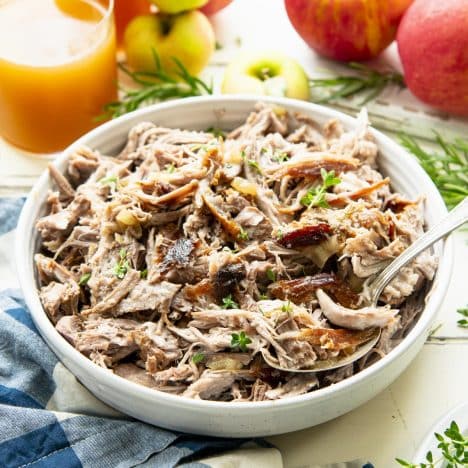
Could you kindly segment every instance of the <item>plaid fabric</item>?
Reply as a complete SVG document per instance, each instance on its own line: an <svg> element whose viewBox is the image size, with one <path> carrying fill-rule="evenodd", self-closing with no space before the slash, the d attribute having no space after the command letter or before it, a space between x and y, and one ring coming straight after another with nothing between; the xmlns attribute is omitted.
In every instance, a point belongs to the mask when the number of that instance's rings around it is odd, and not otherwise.
<svg viewBox="0 0 468 468"><path fill-rule="evenodd" d="M171 467L181 464L188 467L200 467L209 465L190 461L201 456L207 456L238 447L247 441L240 439L224 439L194 436L169 431L136 421L117 412L95 398L58 360L39 335L31 319L19 290L9 288L0 293L0 467L124 467L137 466ZM11 248L12 234L23 203L23 199L0 199L0 266L8 272L6 276L11 277Z"/></svg>

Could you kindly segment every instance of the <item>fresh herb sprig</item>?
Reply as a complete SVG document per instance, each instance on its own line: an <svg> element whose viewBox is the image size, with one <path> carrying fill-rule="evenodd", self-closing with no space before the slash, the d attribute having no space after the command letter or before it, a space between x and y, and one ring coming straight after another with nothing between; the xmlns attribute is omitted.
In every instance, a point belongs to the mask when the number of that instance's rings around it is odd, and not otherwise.
<svg viewBox="0 0 468 468"><path fill-rule="evenodd" d="M174 164L175 163L170 163L165 166L165 171L169 173L174 173L174 172L176 168Z"/></svg>
<svg viewBox="0 0 468 468"><path fill-rule="evenodd" d="M266 271L266 275L267 277L271 282L275 282L276 280L276 275L275 271L270 268L269 267Z"/></svg>
<svg viewBox="0 0 468 468"><path fill-rule="evenodd" d="M247 335L246 335L244 331L239 332L241 333L233 333L231 336L231 347L240 349L243 352L247 352L247 345L253 342L252 341Z"/></svg>
<svg viewBox="0 0 468 468"><path fill-rule="evenodd" d="M119 177L115 175L110 175L112 176L105 177L99 180L99 183L104 186L109 186L113 191L117 191L119 187L120 181Z"/></svg>
<svg viewBox="0 0 468 468"><path fill-rule="evenodd" d="M396 461L402 466L409 468L435 468L439 466L449 468L462 468L468 466L468 438L461 433L459 428L455 421L452 421L449 428L444 431L444 435L437 433L433 434L439 443L438 447L441 453L439 458L435 459L433 454L430 450L426 455L426 460L418 465L396 457Z"/></svg>
<svg viewBox="0 0 468 468"><path fill-rule="evenodd" d="M198 77L191 75L187 69L177 58L173 57L176 68L174 75L170 75L163 67L157 54L153 50L153 54L155 66L154 70L142 72L133 72L121 64L119 66L123 73L130 77L135 84L138 85L138 89L121 89L122 95L120 100L109 103L105 105L102 119L109 118L114 118L154 102L167 100L173 98L182 98L192 96L198 96L206 94L213 94L213 89L212 85L206 83Z"/></svg>
<svg viewBox="0 0 468 468"><path fill-rule="evenodd" d="M457 321L457 325L462 328L468 328L468 306L465 308L461 308L457 310L457 313L461 314L461 316L466 317Z"/></svg>
<svg viewBox="0 0 468 468"><path fill-rule="evenodd" d="M223 304L221 307L224 309L235 309L239 307L237 303L233 299L231 294L228 295L222 299Z"/></svg>
<svg viewBox="0 0 468 468"><path fill-rule="evenodd" d="M302 205L309 207L314 207L316 206L324 208L330 207L325 198L325 196L327 189L340 183L342 180L335 176L335 172L336 171L332 170L328 172L323 168L321 168L322 185L317 188L309 189L306 195L302 197L300 201Z"/></svg>
<svg viewBox="0 0 468 468"><path fill-rule="evenodd" d="M210 133L211 133L217 138L226 138L226 132L221 129L217 127L210 127L206 129L205 132Z"/></svg>
<svg viewBox="0 0 468 468"><path fill-rule="evenodd" d="M262 171L258 162L254 160L250 159L247 160L248 165L254 169L258 172L258 174L262 175Z"/></svg>
<svg viewBox="0 0 468 468"><path fill-rule="evenodd" d="M448 142L439 134L435 132L435 140L439 147L439 150L427 151L418 144L413 137L406 134L400 134L400 140L402 145L414 155L432 180L439 190L448 208L452 208L462 201L468 194L468 141L457 139L452 142Z"/></svg>
<svg viewBox="0 0 468 468"><path fill-rule="evenodd" d="M363 105L379 96L386 87L390 85L395 85L401 88L405 87L403 75L393 70L385 71L379 71L360 63L352 62L347 65L356 73L352 75L346 75L329 78L319 79L310 79L309 81L312 88L322 88L329 91L325 96L315 101L320 103L334 101L341 98L350 97L357 95L363 95L364 99L358 104Z"/></svg>
<svg viewBox="0 0 468 468"><path fill-rule="evenodd" d="M86 285L91 277L91 273L86 273L82 275L79 280L78 283L79 286L83 286Z"/></svg>
<svg viewBox="0 0 468 468"><path fill-rule="evenodd" d="M238 237L240 240L247 241L249 240L249 236L247 231L242 228L240 228L240 230L238 234Z"/></svg>
<svg viewBox="0 0 468 468"><path fill-rule="evenodd" d="M115 266L114 269L114 274L117 278L122 279L123 279L130 268L130 266L129 262L127 258L127 253L126 249L122 248L119 252L119 260Z"/></svg>
<svg viewBox="0 0 468 468"><path fill-rule="evenodd" d="M192 361L194 364L198 364L201 363L205 359L205 355L201 352L196 352L192 357Z"/></svg>

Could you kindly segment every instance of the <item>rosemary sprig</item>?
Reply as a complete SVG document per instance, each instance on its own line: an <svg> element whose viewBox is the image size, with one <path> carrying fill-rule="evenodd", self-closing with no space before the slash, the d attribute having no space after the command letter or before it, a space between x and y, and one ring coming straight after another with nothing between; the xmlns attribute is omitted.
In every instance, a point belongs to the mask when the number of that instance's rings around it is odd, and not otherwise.
<svg viewBox="0 0 468 468"><path fill-rule="evenodd" d="M395 85L401 88L405 87L403 75L393 70L385 71L378 71L360 63L352 62L347 65L358 74L346 75L329 78L319 79L309 79L310 85L314 88L322 88L329 91L329 93L315 101L321 103L334 101L340 98L351 97L357 95L363 95L364 99L358 105L363 105L379 96L386 87L390 85Z"/></svg>
<svg viewBox="0 0 468 468"><path fill-rule="evenodd" d="M462 201L468 194L468 141L457 139L453 142L447 142L442 136L435 132L436 139L435 140L439 147L436 151L427 151L418 144L413 137L406 134L400 134L400 140L403 146L414 155L437 187L441 194L448 208L452 208Z"/></svg>
<svg viewBox="0 0 468 468"><path fill-rule="evenodd" d="M459 428L455 421L452 421L449 428L444 431L444 435L436 433L434 435L439 443L438 447L441 453L439 458L434 460L434 455L430 450L426 455L426 461L416 464L397 458L396 461L402 466L409 468L433 468L437 467L458 468L462 468L468 466L468 438L461 433Z"/></svg>
<svg viewBox="0 0 468 468"><path fill-rule="evenodd" d="M114 118L129 112L133 111L142 106L150 104L154 102L161 101L173 98L182 98L192 96L199 96L205 94L213 94L213 86L207 84L199 78L191 75L184 65L175 57L171 57L176 66L175 76L169 74L162 66L159 58L155 51L153 51L155 69L143 72L133 72L120 63L119 65L120 69L133 80L138 87L137 89L121 89L122 95L120 100L106 104L104 108L104 115L100 118Z"/></svg>

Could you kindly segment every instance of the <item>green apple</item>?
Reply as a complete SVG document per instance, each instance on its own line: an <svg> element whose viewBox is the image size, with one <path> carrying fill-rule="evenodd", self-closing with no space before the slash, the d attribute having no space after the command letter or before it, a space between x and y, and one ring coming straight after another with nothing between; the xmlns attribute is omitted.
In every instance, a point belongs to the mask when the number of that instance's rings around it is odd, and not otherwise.
<svg viewBox="0 0 468 468"><path fill-rule="evenodd" d="M275 52L256 52L242 54L227 66L221 86L221 91L226 94L233 94L244 93L251 94L284 96L297 99L308 100L310 96L310 92L308 78L303 68L293 59L283 54Z"/></svg>
<svg viewBox="0 0 468 468"><path fill-rule="evenodd" d="M174 14L179 13L183 11L196 9L205 5L209 0L150 0L153 4L157 6L158 10L163 13Z"/></svg>
<svg viewBox="0 0 468 468"><path fill-rule="evenodd" d="M173 60L174 56L184 65L191 74L196 75L206 66L215 47L215 37L213 29L209 21L205 15L197 10L176 15L154 14L138 16L131 21L124 34L124 47L128 63L131 68L138 71L149 71L155 68L153 51L158 54L162 67L169 73L173 75L177 68Z"/></svg>

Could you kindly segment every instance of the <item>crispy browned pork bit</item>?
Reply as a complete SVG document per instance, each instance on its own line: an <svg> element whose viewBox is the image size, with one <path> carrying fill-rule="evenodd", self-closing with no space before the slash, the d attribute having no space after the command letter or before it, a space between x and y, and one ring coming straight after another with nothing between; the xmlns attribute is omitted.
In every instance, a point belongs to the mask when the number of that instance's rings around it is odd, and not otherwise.
<svg viewBox="0 0 468 468"><path fill-rule="evenodd" d="M346 132L336 120L322 126L310 118L260 103L243 124L222 139L209 131L201 132L164 128L145 121L132 128L121 154L110 156L83 147L70 156L64 175L51 165L49 169L55 190L48 195L49 212L36 223L43 243L35 258L42 304L58 331L79 351L99 365L141 385L190 398L224 401L263 401L303 394L346 378L388 352L410 328L422 307L424 291L436 268L435 258L427 252L406 266L384 291L378 307L362 307L368 282L423 233L422 200L411 200L391 191L390 181L378 171L378 148L369 130L365 112L360 113L358 129ZM299 375L270 367L262 356L267 356L285 369L307 368L318 361L334 359L353 352L374 334L376 328L382 328L381 340L371 352L353 365L324 373Z"/></svg>

